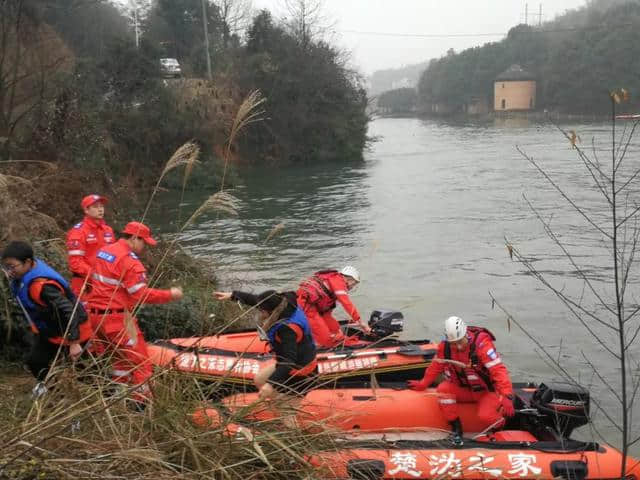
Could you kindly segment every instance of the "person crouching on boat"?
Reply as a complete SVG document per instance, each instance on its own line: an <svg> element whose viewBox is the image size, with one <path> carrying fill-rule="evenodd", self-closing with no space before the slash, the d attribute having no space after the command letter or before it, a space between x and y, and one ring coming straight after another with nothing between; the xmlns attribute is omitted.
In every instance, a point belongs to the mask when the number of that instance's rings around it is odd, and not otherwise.
<svg viewBox="0 0 640 480"><path fill-rule="evenodd" d="M440 343L434 360L427 369L422 380L410 380L407 385L413 390L421 391L432 385L440 374L444 374L445 380L438 385L437 390L440 394L439 405L444 416L452 428L451 441L456 444L461 444L463 431L458 412L457 402L478 402L478 418L491 429L501 428L505 422L505 417L512 417L515 413L513 402L513 389L509 374L493 344L494 336L489 330L479 327L467 326L461 318L452 316L445 321L445 340Z"/></svg>
<svg viewBox="0 0 640 480"><path fill-rule="evenodd" d="M261 399L272 397L277 393L292 395L303 395L313 382L317 371L316 350L307 319L303 311L297 306L295 292L278 293L273 290L268 290L257 295L240 291L226 292L214 292L214 297L219 300L233 300L251 306L256 306L260 315L261 327L276 357L276 363L259 371L254 380Z"/></svg>
<svg viewBox="0 0 640 480"><path fill-rule="evenodd" d="M336 301L340 303L350 317L352 323L360 324L365 332L369 332L368 326L362 323L360 315L356 307L352 303L348 294L360 281L359 271L353 266L345 266L341 271L333 270L325 270L317 272L311 277L301 283L297 292L297 303L307 316L314 340L317 346L321 348L333 348L346 340L337 321L331 313L336 308Z"/></svg>

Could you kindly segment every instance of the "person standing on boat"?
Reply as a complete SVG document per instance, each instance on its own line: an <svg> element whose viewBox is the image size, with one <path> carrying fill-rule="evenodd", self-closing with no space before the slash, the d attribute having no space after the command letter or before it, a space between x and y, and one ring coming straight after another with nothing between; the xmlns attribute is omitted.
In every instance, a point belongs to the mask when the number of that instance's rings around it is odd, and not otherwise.
<svg viewBox="0 0 640 480"><path fill-rule="evenodd" d="M51 365L60 348L74 361L82 354L82 344L90 338L91 330L86 311L71 290L66 280L56 271L42 260L35 257L32 247L25 242L15 241L8 244L1 254L2 268L10 281L11 291L19 304L34 336L32 347L26 358L26 363L33 376L40 382L45 380ZM43 384L39 383L34 390L35 394L44 393L46 389Z"/></svg>
<svg viewBox="0 0 640 480"><path fill-rule="evenodd" d="M276 363L259 371L256 375L254 381L261 399L272 397L279 393L290 395L302 395L310 388L317 373L316 349L309 324L303 311L297 305L295 292L278 293L273 290L268 290L257 295L240 291L226 292L213 292L214 297L219 300L234 300L249 306L257 307L261 320L260 333L265 335L276 358Z"/></svg>
<svg viewBox="0 0 640 480"><path fill-rule="evenodd" d="M368 325L362 323L360 315L357 309L353 304L348 294L360 281L359 271L354 266L345 266L341 271L333 270L325 270L316 272L313 276L305 280L301 283L297 292L297 303L307 316L314 340L317 346L321 348L330 348L346 341L337 320L333 317L332 313L336 306L336 302L340 303L351 319L351 323L361 324L365 332L369 331Z"/></svg>
<svg viewBox="0 0 640 480"><path fill-rule="evenodd" d="M137 386L132 395L132 399L141 407L151 396L151 391L147 382L152 375L152 365L145 340L134 313L140 304L161 304L179 300L183 297L182 289L178 287L167 289L155 289L148 286L146 269L138 257L147 245L154 246L158 243L152 238L150 228L139 222L129 222L122 231L122 238L115 243L104 247L97 253L92 275L92 289L88 298L90 321L99 341L103 341L107 350L113 352L112 377L115 382Z"/></svg>
<svg viewBox="0 0 640 480"><path fill-rule="evenodd" d="M97 252L104 246L115 242L114 230L104 221L105 205L108 199L103 196L92 194L84 197L80 203L85 215L84 219L69 230L66 241L69 269L72 275L71 282L71 290L79 297L84 284L84 292L88 293L91 288L90 274L94 264Z"/></svg>
<svg viewBox="0 0 640 480"><path fill-rule="evenodd" d="M467 326L461 318L452 316L445 321L445 340L439 344L436 356L426 371L422 380L410 380L407 385L414 390L421 391L431 386L440 374L444 374L445 380L438 385L437 390L440 395L439 405L444 416L452 428L452 441L456 444L461 444L463 431L458 412L458 402L478 402L478 418L486 424L487 428L498 429L504 425L506 417L512 417L515 413L513 402L513 389L509 374L493 344L494 336L489 330L479 327Z"/></svg>

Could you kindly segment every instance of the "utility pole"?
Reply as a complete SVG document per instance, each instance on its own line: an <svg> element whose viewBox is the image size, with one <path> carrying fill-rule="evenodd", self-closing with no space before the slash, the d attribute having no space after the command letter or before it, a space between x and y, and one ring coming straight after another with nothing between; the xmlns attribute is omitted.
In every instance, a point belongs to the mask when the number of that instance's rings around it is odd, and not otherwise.
<svg viewBox="0 0 640 480"><path fill-rule="evenodd" d="M525 25L528 25L528 3L525 3Z"/></svg>
<svg viewBox="0 0 640 480"><path fill-rule="evenodd" d="M541 27L542 19L542 3L540 3L539 6L539 19L538 26Z"/></svg>
<svg viewBox="0 0 640 480"><path fill-rule="evenodd" d="M134 27L135 41L136 49L140 48L139 47L139 30L138 7L138 0L129 0L129 4L130 12L132 9L133 15Z"/></svg>
<svg viewBox="0 0 640 480"><path fill-rule="evenodd" d="M208 30L208 23L207 19L206 0L201 0L202 9L203 23L205 43L208 79L212 81L212 73L211 62L209 41Z"/></svg>
<svg viewBox="0 0 640 480"><path fill-rule="evenodd" d="M138 11L137 4L134 3L134 23L135 37L135 41L136 49L139 49L139 38L138 17Z"/></svg>

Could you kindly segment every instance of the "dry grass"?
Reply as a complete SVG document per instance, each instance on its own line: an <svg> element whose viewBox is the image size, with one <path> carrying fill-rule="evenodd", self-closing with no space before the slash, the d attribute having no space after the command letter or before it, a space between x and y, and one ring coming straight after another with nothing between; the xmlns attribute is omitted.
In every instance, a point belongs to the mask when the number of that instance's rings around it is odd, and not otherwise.
<svg viewBox="0 0 640 480"><path fill-rule="evenodd" d="M187 142L177 149L166 163L159 177L148 201L141 219L140 221L143 222L154 199L166 174L184 165L185 169L183 179L183 186L185 186L194 167L198 162L200 152L200 148L195 142Z"/></svg>
<svg viewBox="0 0 640 480"><path fill-rule="evenodd" d="M235 116L231 126L226 147L224 151L224 166L220 190L224 190L224 186L227 170L232 154L232 150L237 140L243 131L251 124L263 120L265 112L261 107L266 100L261 94L259 90L255 90L248 95L241 104Z"/></svg>
<svg viewBox="0 0 640 480"><path fill-rule="evenodd" d="M191 224L201 215L206 212L214 211L215 212L225 213L234 216L238 216L239 200L228 192L220 191L210 196L191 216L184 225L182 229Z"/></svg>
<svg viewBox="0 0 640 480"><path fill-rule="evenodd" d="M231 438L226 432L227 423L244 423L244 418L237 416L223 419L222 424L206 429L195 427L191 414L210 399L220 397L219 383L204 387L193 379L170 370L157 371L149 382L154 391L154 400L144 412L134 412L127 402L132 390L109 382L110 360L104 359L87 361L83 368L58 362L47 379L48 393L35 401L31 396L32 379L24 375L3 378L0 389L0 478L23 479L67 479L90 478L123 479L260 479L323 478L305 462L306 455L332 446L330 436L290 428L280 420L252 426L252 440ZM18 179L9 175L1 175L0 189L4 190L0 202L0 226L5 237L52 239L60 238L64 233L53 217L42 211L20 203L25 193L17 184L32 189L27 177ZM245 127L262 119L263 111L258 108L264 101L258 92L253 92L242 104L234 119L228 141L225 159L225 174L232 146ZM177 150L165 165L145 209L144 218L165 175L184 165L186 182L199 157L199 146L189 141ZM239 201L221 188L193 213L181 230L207 211L238 215ZM9 216L13 210L29 219L23 235L17 235L18 218ZM157 273L177 239L177 235L157 264ZM50 243L57 249L64 245L56 241ZM151 280L152 285L159 278L159 274Z"/></svg>
<svg viewBox="0 0 640 480"><path fill-rule="evenodd" d="M130 411L124 399L129 392L116 390L106 379L107 362L98 362L89 373L76 371L72 368L60 369L50 378L50 392L37 400L31 399L29 391L33 381L22 376L6 377L0 385L3 394L0 400L0 410L13 413L0 418L0 478L24 479L31 478L197 479L202 478L251 479L319 478L305 460L307 455L332 446L332 439L328 435L301 431L287 427L283 421L273 421L252 426L252 438L233 438L226 433L228 424L247 423L240 414L222 419L221 423L207 428L196 427L191 419L192 413L201 405L213 405L207 399L215 395L219 385L204 387L193 379L168 371L157 372L153 383L155 395L153 404L142 413Z"/></svg>

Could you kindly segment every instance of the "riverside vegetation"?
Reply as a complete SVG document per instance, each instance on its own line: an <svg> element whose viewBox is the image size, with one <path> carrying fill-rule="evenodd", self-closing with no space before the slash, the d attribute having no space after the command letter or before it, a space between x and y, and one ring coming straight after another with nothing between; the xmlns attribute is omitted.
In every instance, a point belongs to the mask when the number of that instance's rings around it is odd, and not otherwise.
<svg viewBox="0 0 640 480"><path fill-rule="evenodd" d="M202 1L198 0L161 0L140 3L140 34L137 47L130 18L110 2L90 0L10 0L0 3L0 170L2 177L0 243L19 238L34 242L37 253L65 272L64 246L59 239L82 216L77 203L86 193L101 192L110 198L108 221L117 228L142 213L148 190L164 167L163 162L186 141L193 141L201 152L190 181L225 187L234 181L233 162L281 164L295 162L360 161L367 138L366 96L357 75L348 69L338 50L313 35L314 20L307 9L296 13L302 29L273 18L268 11L261 11L253 18L239 7L242 0L206 1L209 48L213 59L212 80L206 80ZM177 321L147 326L150 337L202 333L201 319L215 313L203 300L188 300L164 313ZM201 285L202 292L209 291L214 276L173 244L162 280ZM229 134L246 98L258 90L262 95L260 122L229 142ZM2 351L6 354L22 335L5 302L0 322ZM186 77L175 80L162 79L158 58L177 55ZM162 175L163 186L187 188L172 168ZM243 20L247 34L241 37L236 24Z"/></svg>
<svg viewBox="0 0 640 480"><path fill-rule="evenodd" d="M34 244L36 253L62 272L66 271L64 232L82 217L77 202L87 193L98 192L110 198L106 219L116 228L144 216L155 193L165 187L185 188L196 181L211 186L214 193L186 222L193 222L205 209L233 215L238 205L226 189L234 180L234 162L279 164L297 162L360 161L366 141L366 97L357 74L349 70L337 49L311 34L312 18L301 17L302 30L274 18L266 10L246 18L247 34L240 36L229 13L235 1L205 2L213 68L210 80L205 73L202 1L198 0L155 0L148 11L140 10L141 34L137 48L129 17L108 2L89 0L8 0L0 3L0 243L22 238ZM52 392L36 402L31 397L32 378L22 375L19 360L28 338L4 281L0 290L0 391L0 478L271 478L314 477L302 454L327 445L331 439L279 425L261 425L253 442L238 443L224 434L224 427L204 432L193 427L189 414L216 393L217 385L206 387L168 372L158 372L154 378L156 400L144 414L132 414L121 401L129 392L109 390L106 360L81 371L80 367L54 369ZM158 287L174 283L185 286L185 301L163 307L146 307L138 314L147 338L214 334L237 324L247 316L210 300L215 281L214 272L182 251L174 234L172 242L162 242L146 259ZM159 57L175 57L181 61L185 78L165 81L159 70Z"/></svg>
<svg viewBox="0 0 640 480"><path fill-rule="evenodd" d="M31 394L33 378L20 374L18 361L0 366L2 395L0 399L0 478L22 479L48 478L322 478L322 472L312 468L305 458L317 449L333 448L330 434L299 430L281 419L253 426L250 438L234 439L226 430L228 423L243 422L243 412L227 418L216 428L204 430L195 426L192 420L193 413L227 391L218 381L204 386L192 377L181 376L170 369L157 369L152 379L155 400L143 413L130 411L125 402L132 388L116 387L109 381L110 359L89 357L74 365L59 359L46 380L49 392L35 400ZM201 334L210 335L234 328L247 316L234 309L223 311L220 303L210 304L212 281L206 282L206 272L190 258L175 251L177 235L174 240L163 245L152 259L152 285L166 278L186 284L187 300L177 309L145 309L137 314L148 337ZM46 191L46 176L39 178L1 174L3 227L14 234L36 235L57 235L50 239L35 242L39 254L55 265L64 268L65 246L58 238L62 233L53 218L25 205L16 188L37 194ZM193 143L186 143L175 152L164 166L142 216L146 213L165 176L176 169L184 168L184 184L198 161L199 147ZM251 123L260 119L262 99L255 91L239 106L225 151L230 153L233 141ZM1 294L4 341L15 348L21 346L18 340L26 333L4 284ZM196 220L203 212L212 210L220 214L237 214L237 199L221 189L212 195L188 218L181 230ZM25 216L34 221L19 222Z"/></svg>
<svg viewBox="0 0 640 480"><path fill-rule="evenodd" d="M430 60L420 77L414 97L405 89L398 89L379 96L377 105L384 113L404 113L409 111L432 112L432 105L440 105L440 111L455 113L465 112L465 106L479 100L493 106L495 78L513 64L518 64L535 77L537 84L536 108L563 114L595 114L606 118L609 108L606 85L612 87L625 86L635 99L640 91L640 66L635 60L640 44L640 3L636 0L590 0L585 6L570 10L554 19L537 26L522 24L513 27L503 40L456 52L451 48L444 57ZM631 104L624 106L635 114L638 105Z"/></svg>

